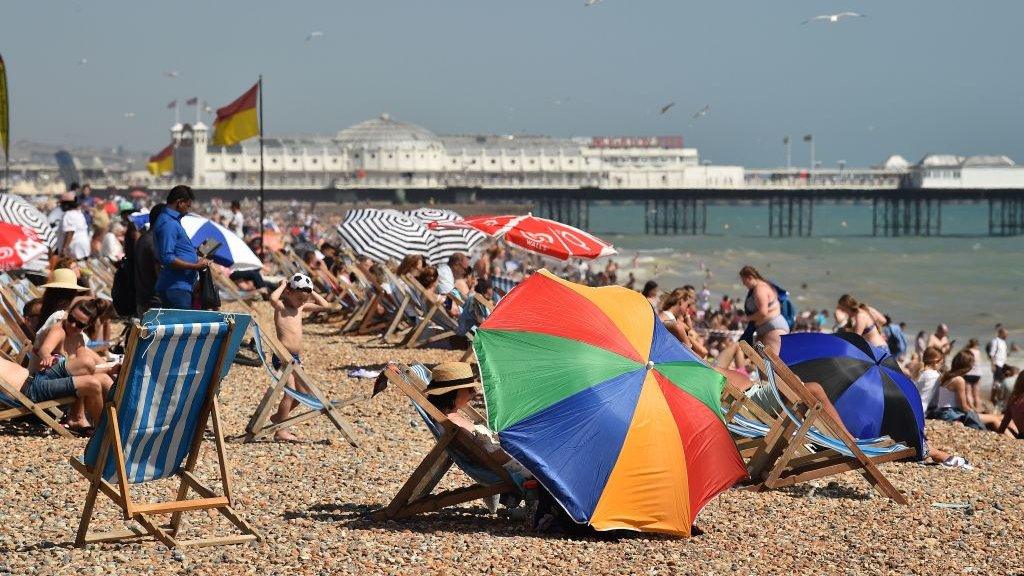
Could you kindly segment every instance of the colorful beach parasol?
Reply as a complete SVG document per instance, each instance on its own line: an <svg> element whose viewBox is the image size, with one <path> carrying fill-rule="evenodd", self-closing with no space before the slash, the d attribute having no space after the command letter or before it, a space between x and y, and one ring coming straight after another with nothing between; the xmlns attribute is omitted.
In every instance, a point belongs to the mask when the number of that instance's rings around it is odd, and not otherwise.
<svg viewBox="0 0 1024 576"><path fill-rule="evenodd" d="M23 268L28 262L47 252L47 248L39 239L35 232L25 227L0 221L0 270L7 270Z"/></svg>
<svg viewBox="0 0 1024 576"><path fill-rule="evenodd" d="M46 216L34 206L22 198L8 194L0 194L0 222L24 226L34 231L40 240L50 248L56 248L57 238L55 231L50 225Z"/></svg>
<svg viewBox="0 0 1024 576"><path fill-rule="evenodd" d="M612 245L586 232L559 222L527 214L523 216L506 215L473 217L453 222L439 222L428 224L433 228L466 228L478 230L490 236L502 238L506 241L523 249L561 260L566 260L572 257L590 260L618 253Z"/></svg>
<svg viewBox="0 0 1024 576"><path fill-rule="evenodd" d="M864 338L853 333L842 332L834 334L799 333L783 336L780 357L803 381L820 383L848 429L855 437L865 439L888 435L894 440L916 449L919 457L923 457L924 445L924 417L920 395L915 385L903 372L894 358L889 353L870 346Z"/></svg>
<svg viewBox="0 0 1024 576"><path fill-rule="evenodd" d="M725 378L711 369L666 330L643 295L622 287L591 288L565 281L542 269L509 293L480 327L473 344L480 366L490 428L498 433L501 446L532 473L577 523L588 523L599 530L622 529L689 535L694 518L709 500L747 474L720 414L720 396Z"/></svg>

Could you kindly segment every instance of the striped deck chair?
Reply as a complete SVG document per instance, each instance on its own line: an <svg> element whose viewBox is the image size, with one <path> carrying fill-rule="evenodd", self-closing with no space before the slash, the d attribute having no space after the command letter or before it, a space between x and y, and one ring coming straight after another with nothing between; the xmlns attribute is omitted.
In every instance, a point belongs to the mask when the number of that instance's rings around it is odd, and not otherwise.
<svg viewBox="0 0 1024 576"><path fill-rule="evenodd" d="M417 348L444 340L456 334L458 329L458 321L451 317L444 308L444 301L440 298L432 299L428 291L414 278L406 275L405 283L411 289L409 293L410 298L408 310L415 314L415 326L402 343L406 348Z"/></svg>
<svg viewBox="0 0 1024 576"><path fill-rule="evenodd" d="M71 457L71 466L90 481L75 544L80 547L93 542L116 542L149 535L170 548L241 543L260 539L255 530L232 509L231 469L227 461L217 399L220 381L227 372L237 348L237 331L244 332L250 318L245 315L222 315L218 313L156 310L132 324L126 346L125 361L95 434L86 446L84 457ZM241 533L235 535L179 540L183 512L194 510L215 510ZM88 532L97 497L101 491L121 509L125 521L133 521L128 530L105 533ZM194 474L208 421L212 423L222 493L218 494ZM139 502L132 498L131 486L173 477L180 479L174 499L160 502ZM159 525L153 516L170 515L168 524ZM199 497L187 498L191 489Z"/></svg>
<svg viewBox="0 0 1024 576"><path fill-rule="evenodd" d="M260 324L254 320L252 330L256 351L272 380L272 385L268 387L248 423L243 441L251 442L272 436L276 431L294 426L321 415L326 417L352 447L358 447L358 441L354 429L340 413L340 409L362 399L362 395L356 394L342 400L331 400L325 396L313 379L307 374L302 365L292 360L289 352L277 338L275 332L261 329ZM275 423L269 420L284 393L298 402L299 406L286 420ZM280 372L273 369L263 348L265 341L270 347L270 352L281 360L281 364L287 363ZM311 393L304 393L287 385L290 374L296 382L301 382Z"/></svg>
<svg viewBox="0 0 1024 576"><path fill-rule="evenodd" d="M492 275L490 280L493 288L500 296L504 296L518 285L519 281L514 280L508 277Z"/></svg>
<svg viewBox="0 0 1024 576"><path fill-rule="evenodd" d="M916 450L885 437L870 439L856 440L822 408L821 404L812 396L798 376L787 367L773 350L758 343L756 352L743 342L744 351L766 377L770 388L782 410L749 460L748 469L754 490L774 489L849 471L858 471L882 494L901 504L907 504L906 497L894 487L878 468L881 463L910 459L916 457ZM806 454L799 454L809 446L813 448Z"/></svg>
<svg viewBox="0 0 1024 576"><path fill-rule="evenodd" d="M13 293L4 286L0 286L0 319L1 323L0 330L0 354L20 365L32 348L32 335L28 334L25 329L26 323L22 314L24 303L19 308L17 299Z"/></svg>
<svg viewBox="0 0 1024 576"><path fill-rule="evenodd" d="M379 393L392 383L408 396L414 408L437 441L389 504L374 516L380 520L395 520L501 494L516 505L521 500L535 498L536 481L511 474L466 431L452 422L426 399L424 392L431 377L429 370L420 364L409 367L391 364L378 377L374 392ZM474 481L473 485L433 494L434 489L454 464ZM484 422L484 417L468 407L466 416L477 422Z"/></svg>

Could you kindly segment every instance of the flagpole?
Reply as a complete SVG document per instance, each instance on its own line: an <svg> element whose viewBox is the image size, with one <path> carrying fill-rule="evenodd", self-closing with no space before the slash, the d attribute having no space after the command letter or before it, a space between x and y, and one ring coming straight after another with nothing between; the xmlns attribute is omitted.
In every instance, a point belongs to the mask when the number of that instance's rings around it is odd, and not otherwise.
<svg viewBox="0 0 1024 576"><path fill-rule="evenodd" d="M260 253L261 258L264 254L264 180L265 176L264 171L264 148L263 125L263 100L262 75L260 73L258 83L258 113L259 135L260 163L260 181L259 204Z"/></svg>

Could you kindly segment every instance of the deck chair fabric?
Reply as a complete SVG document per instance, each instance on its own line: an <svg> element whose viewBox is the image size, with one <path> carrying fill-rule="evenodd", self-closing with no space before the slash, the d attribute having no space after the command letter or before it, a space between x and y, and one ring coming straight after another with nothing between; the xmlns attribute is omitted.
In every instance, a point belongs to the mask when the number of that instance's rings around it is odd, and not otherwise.
<svg viewBox="0 0 1024 576"><path fill-rule="evenodd" d="M760 344L756 352L743 342L744 350L766 378L776 399L782 407L782 415L774 421L748 462L748 470L755 489L774 489L849 471L858 471L882 494L899 503L906 504L907 500L889 481L878 468L878 464L912 458L916 455L915 449L894 442L887 438L869 439L858 442L836 421L830 416L807 390L804 384L781 360L773 350ZM808 445L812 448L808 454L800 454Z"/></svg>
<svg viewBox="0 0 1024 576"><path fill-rule="evenodd" d="M396 385L410 400L436 441L434 446L426 455L390 503L375 516L381 519L394 520L497 495L507 495L516 500L528 496L533 481L508 471L460 427L452 422L429 402L423 392L430 379L430 372L422 365L407 367L398 365L384 370L379 378L375 393L384 389L389 382ZM434 489L454 464L474 481L473 485L434 493ZM480 415L469 414L475 418Z"/></svg>
<svg viewBox="0 0 1024 576"><path fill-rule="evenodd" d="M427 297L428 291L414 278L407 276L405 280L406 285L410 287L410 307L416 318L416 325L410 332L403 344L407 348L417 348L444 340L456 334L458 327L458 321L451 317L443 307L444 302L439 299L432 301Z"/></svg>
<svg viewBox="0 0 1024 576"><path fill-rule="evenodd" d="M248 542L260 538L255 530L232 510L231 472L226 457L216 395L233 357L232 342L235 329L247 325L248 316L223 316L211 323L209 313L199 313L192 319L187 311L176 311L174 323L133 323L129 334L125 359L110 401L106 405L95 434L86 446L84 458L71 457L71 465L91 482L75 544L79 546L98 541L116 541L148 535L170 547L192 545L199 546ZM213 509L234 525L242 534L182 541L177 537L184 511ZM90 534L89 530L96 499L101 491L123 511L124 520L132 520L144 528L101 534ZM204 485L194 474L207 424L212 422L222 495ZM176 498L164 502L140 503L131 498L130 486L172 477L180 478ZM169 525L159 527L152 516L171 514ZM187 500L189 489L200 497Z"/></svg>

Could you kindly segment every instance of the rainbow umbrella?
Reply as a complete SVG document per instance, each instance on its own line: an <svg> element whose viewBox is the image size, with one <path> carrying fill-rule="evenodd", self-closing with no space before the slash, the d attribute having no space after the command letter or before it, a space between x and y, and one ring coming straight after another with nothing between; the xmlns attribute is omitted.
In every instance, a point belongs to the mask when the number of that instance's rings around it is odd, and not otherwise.
<svg viewBox="0 0 1024 576"><path fill-rule="evenodd" d="M589 523L598 530L625 529L687 535L699 510L712 498L747 474L720 414L720 397L725 377L710 369L666 330L643 295L622 287L590 288L565 281L542 269L510 292L480 327L473 344L480 366L490 428L497 432L502 447L532 473L577 523Z"/></svg>

